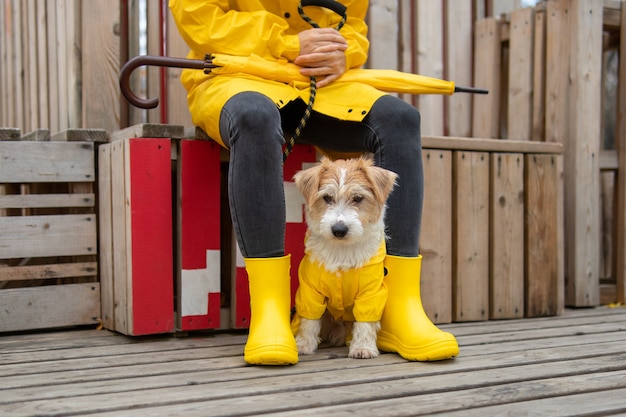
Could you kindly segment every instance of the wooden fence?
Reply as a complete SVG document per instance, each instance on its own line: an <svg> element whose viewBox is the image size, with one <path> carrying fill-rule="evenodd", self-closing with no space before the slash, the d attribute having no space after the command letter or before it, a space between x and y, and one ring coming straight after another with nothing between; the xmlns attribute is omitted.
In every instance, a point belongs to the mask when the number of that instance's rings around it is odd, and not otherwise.
<svg viewBox="0 0 626 417"><path fill-rule="evenodd" d="M562 217L556 220L561 232L555 246L565 305L582 306L625 300L626 242L626 146L623 142L626 135L626 64L616 65L619 56L626 56L626 8L622 0L547 0L532 8L521 8L521 0L370 0L370 68L391 68L455 81L458 85L477 86L491 90L488 96L463 95L402 97L420 109L428 149L437 151L438 137L494 139L536 142L563 144L562 175L562 188L556 188L556 201L562 201ZM164 0L89 0L1 0L0 11L0 127L20 128L22 134L48 128L53 134L71 128L97 128L112 133L126 126L144 122L191 126L184 90L178 81L179 70L146 69L133 78L133 90L162 99L159 108L147 111L130 108L120 96L117 78L121 63L138 54L185 56L188 49L177 32ZM464 143L450 151L483 151L501 153L489 141L486 149ZM6 181L0 178L0 194L7 193ZM520 156L534 153L528 152L519 147Z"/></svg>

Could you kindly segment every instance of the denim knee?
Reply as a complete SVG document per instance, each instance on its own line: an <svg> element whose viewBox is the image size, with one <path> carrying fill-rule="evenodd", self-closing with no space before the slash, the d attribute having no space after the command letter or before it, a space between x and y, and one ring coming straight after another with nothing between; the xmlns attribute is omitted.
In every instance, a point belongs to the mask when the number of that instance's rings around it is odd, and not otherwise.
<svg viewBox="0 0 626 417"><path fill-rule="evenodd" d="M275 103L265 95L255 92L242 92L229 99L223 108L220 117L220 133L226 145L230 147L241 137L255 137L258 146L262 145L263 138L272 141L278 140L280 146L284 141L282 136L281 119L279 111ZM272 147L277 146L273 142Z"/></svg>

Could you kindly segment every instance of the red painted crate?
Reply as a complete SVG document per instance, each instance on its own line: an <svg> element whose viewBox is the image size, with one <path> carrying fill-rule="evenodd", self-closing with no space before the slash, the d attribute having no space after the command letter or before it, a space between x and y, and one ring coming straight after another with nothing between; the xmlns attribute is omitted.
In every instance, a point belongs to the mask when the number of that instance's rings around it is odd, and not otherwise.
<svg viewBox="0 0 626 417"><path fill-rule="evenodd" d="M207 140L181 139L184 135L182 126L138 125L112 135L112 143L99 147L99 175L101 223L100 229L102 300L102 320L106 328L130 335L139 335L220 328L220 148L215 143ZM177 160L172 164L172 155Z"/></svg>

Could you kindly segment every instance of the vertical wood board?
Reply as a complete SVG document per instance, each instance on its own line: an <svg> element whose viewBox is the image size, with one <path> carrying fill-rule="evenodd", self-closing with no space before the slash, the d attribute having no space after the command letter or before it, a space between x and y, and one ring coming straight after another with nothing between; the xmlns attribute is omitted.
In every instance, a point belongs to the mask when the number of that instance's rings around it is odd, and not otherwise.
<svg viewBox="0 0 626 417"><path fill-rule="evenodd" d="M474 85L490 90L488 95L473 95L473 101L472 136L482 138L499 138L500 104L500 85L501 77L500 73L501 57L500 22L497 18L488 18L476 22L474 48L475 53L474 70Z"/></svg>
<svg viewBox="0 0 626 417"><path fill-rule="evenodd" d="M556 315L559 307L558 286L559 281L558 276L559 249L558 240L558 168L556 155L544 155L530 154L525 156L525 185L526 227L525 250L526 268L525 287L526 303L525 316L530 317Z"/></svg>
<svg viewBox="0 0 626 417"><path fill-rule="evenodd" d="M454 203L453 222L454 226L453 247L454 254L453 275L454 303L453 308L453 321L468 321L487 320L489 312L489 154L485 152L476 152L454 151L453 156L454 183L453 188Z"/></svg>
<svg viewBox="0 0 626 417"><path fill-rule="evenodd" d="M524 313L524 154L491 153L490 179L490 260L490 319L501 319L522 318Z"/></svg>
<svg viewBox="0 0 626 417"><path fill-rule="evenodd" d="M170 140L153 138L149 139L138 138L125 141L129 166L130 185L128 214L130 221L132 268L132 335L170 332L174 330L173 236L171 159Z"/></svg>
<svg viewBox="0 0 626 417"><path fill-rule="evenodd" d="M452 151L424 149L423 153L424 173L424 200L423 215L420 233L420 253L423 257L421 279L421 292L424 309L433 323L448 323L452 321L452 227Z"/></svg>
<svg viewBox="0 0 626 417"><path fill-rule="evenodd" d="M178 163L178 202L177 206L179 223L178 256L178 282L177 329L185 331L215 328L220 326L220 305L221 301L220 274L220 151L218 145L212 141L198 140L180 140L179 144Z"/></svg>
<svg viewBox="0 0 626 417"><path fill-rule="evenodd" d="M509 75L507 133L508 139L523 140L530 140L532 131L533 55L533 40L534 12L532 8L525 8L514 11L511 15L509 50Z"/></svg>

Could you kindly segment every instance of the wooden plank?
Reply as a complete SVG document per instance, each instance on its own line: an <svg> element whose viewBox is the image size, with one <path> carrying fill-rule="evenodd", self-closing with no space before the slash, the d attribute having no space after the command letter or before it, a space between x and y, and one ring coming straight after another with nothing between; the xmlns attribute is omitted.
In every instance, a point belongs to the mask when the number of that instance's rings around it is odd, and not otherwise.
<svg viewBox="0 0 626 417"><path fill-rule="evenodd" d="M545 142L537 142L493 139L473 138L439 137L432 136L422 136L422 147L428 149L440 149L489 152L524 153L538 153L559 154L563 152L563 147L561 143Z"/></svg>
<svg viewBox="0 0 626 417"><path fill-rule="evenodd" d="M45 265L24 266L6 267L0 268L0 281L20 281L29 280L52 279L72 277L97 276L98 266L96 262L83 262L79 263L69 263Z"/></svg>
<svg viewBox="0 0 626 417"><path fill-rule="evenodd" d="M25 48L22 44L22 25L21 16L23 4L21 0L12 0L11 13L12 11L13 47L13 62L14 76L12 88L14 92L13 103L15 107L15 120L13 125L25 129L25 125L26 115L24 109L24 87L23 83L24 65L22 58Z"/></svg>
<svg viewBox="0 0 626 417"><path fill-rule="evenodd" d="M41 208L52 207L56 208L65 207L95 207L95 193L86 193L84 194L52 194L4 195L0 194L0 209L7 208Z"/></svg>
<svg viewBox="0 0 626 417"><path fill-rule="evenodd" d="M423 257L421 279L421 291L424 308L430 319L435 323L448 323L452 321L452 175L452 152L444 150L424 150L423 155L425 192L422 222L420 233L420 253Z"/></svg>
<svg viewBox="0 0 626 417"><path fill-rule="evenodd" d="M101 317L103 326L107 329L115 330L115 312L114 267L113 222L112 218L113 214L112 198L112 180L113 174L112 169L111 154L113 145L109 144L105 144L98 147L98 175L99 209L98 215L99 229L99 266L100 272L99 276L101 288Z"/></svg>
<svg viewBox="0 0 626 417"><path fill-rule="evenodd" d="M511 15L509 51L509 74L507 132L507 139L530 140L532 131L533 71L533 43L534 21L534 12L532 8L526 8L513 11Z"/></svg>
<svg viewBox="0 0 626 417"><path fill-rule="evenodd" d="M165 124L149 123L145 123L127 127L127 128L113 132L110 136L110 142L120 140L134 138L168 138L177 139L185 137L185 128L181 125Z"/></svg>
<svg viewBox="0 0 626 417"><path fill-rule="evenodd" d="M165 122L185 126L193 126L190 111L189 113L187 98L187 92L180 82L180 76L183 70L176 68L167 68L166 71L167 76L166 80L167 96L167 103L161 104L167 106L167 121ZM166 17L169 30L166 31L167 53L171 56L186 56L189 51L189 48L176 29L176 25L168 8Z"/></svg>
<svg viewBox="0 0 626 417"><path fill-rule="evenodd" d="M69 128L77 128L83 126L82 119L82 106L83 102L82 87L82 35L81 31L82 25L81 19L83 3L81 0L73 0L66 3L66 19L65 35L67 67L66 79L67 97L67 123ZM91 22L86 22L86 24L91 24ZM90 98L86 95L85 99Z"/></svg>
<svg viewBox="0 0 626 417"><path fill-rule="evenodd" d="M532 317L550 315L555 315L559 310L558 289L558 231L557 227L558 201L558 170L556 157L548 155L527 155L525 161L525 199L526 213L525 264L526 274L525 282L526 302L525 316Z"/></svg>
<svg viewBox="0 0 626 417"><path fill-rule="evenodd" d="M37 329L92 324L96 323L100 313L99 283L86 283L82 284L61 285L29 288L7 289L0 291L0 303L3 307L0 311L0 331L4 332L20 330Z"/></svg>
<svg viewBox="0 0 626 417"><path fill-rule="evenodd" d="M71 128L65 129L52 135L50 140L54 141L83 142L109 142L109 136L105 129L95 128Z"/></svg>
<svg viewBox="0 0 626 417"><path fill-rule="evenodd" d="M56 22L50 22L57 25L57 34L56 51L57 57L56 82L58 84L59 94L57 98L57 102L59 114L59 130L64 130L69 127L68 118L69 111L68 98L68 88L67 81L69 68L68 67L68 52L67 47L66 34L68 23L66 20L67 7L71 6L68 0L57 0L56 5ZM102 19L104 15L99 18Z"/></svg>
<svg viewBox="0 0 626 417"><path fill-rule="evenodd" d="M483 138L500 138L499 128L500 112L500 77L501 54L500 31L500 21L494 17L475 22L475 32L474 49L475 53L474 62L474 85L490 90L488 95L473 95L473 101L472 136Z"/></svg>
<svg viewBox="0 0 626 417"><path fill-rule="evenodd" d="M120 66L120 46L121 38L119 32L120 2L104 0L93 0L89 2L89 7L82 7L81 11L82 19L82 71L82 91L83 97L88 98L82 102L82 126L86 128L99 128L112 132L119 129L121 93L117 82L103 82L103 80L117 80Z"/></svg>
<svg viewBox="0 0 626 417"><path fill-rule="evenodd" d="M456 85L465 86L473 85L472 75L473 65L473 35L472 0L452 1L445 2L446 12L445 32L446 31L445 79L454 80ZM468 94L457 94L445 97L446 125L445 134L450 136L465 137L470 137L472 132L472 96Z"/></svg>
<svg viewBox="0 0 626 417"><path fill-rule="evenodd" d="M129 334L130 326L129 317L132 310L132 293L129 289L129 283L132 272L132 259L130 234L126 231L130 230L130 219L127 213L127 203L130 198L127 178L128 166L125 154L125 141L119 141L111 143L111 208L112 248L110 253L112 266L112 284L108 284L107 291L112 287L114 300L113 301L114 310L113 315L114 325L112 329L125 334ZM101 262L107 261L101 258Z"/></svg>
<svg viewBox="0 0 626 417"><path fill-rule="evenodd" d="M26 257L65 256L95 254L97 249L96 222L95 215L91 214L84 215L60 215L38 216L13 216L0 218L0 258L4 259Z"/></svg>
<svg viewBox="0 0 626 417"><path fill-rule="evenodd" d="M555 0L547 3L546 18L546 57L552 57L546 60L546 86L545 97L546 101L545 108L545 140L549 142L556 142L565 143L568 133L568 104L569 96L568 81L570 45L568 37L569 29L569 16L568 7L569 1L563 0Z"/></svg>
<svg viewBox="0 0 626 417"><path fill-rule="evenodd" d="M176 328L181 331L220 328L221 287L220 274L220 150L216 143L202 140L180 140L179 144L177 177L178 185L177 208L178 214L177 277L177 319Z"/></svg>
<svg viewBox="0 0 626 417"><path fill-rule="evenodd" d="M536 10L535 14L534 31L533 60L532 110L532 132L531 139L535 141L545 141L545 115L546 93L546 21L547 19L545 10Z"/></svg>
<svg viewBox="0 0 626 417"><path fill-rule="evenodd" d="M490 313L490 319L506 319L523 317L524 313L524 161L522 154L494 154L489 155L491 159L490 176L490 252L489 256L490 262L489 285Z"/></svg>
<svg viewBox="0 0 626 417"><path fill-rule="evenodd" d="M376 68L399 69L398 54L398 23L397 18L398 4L397 0L372 0L369 2L368 15L368 20L370 47L367 65L368 68Z"/></svg>
<svg viewBox="0 0 626 417"><path fill-rule="evenodd" d="M127 306L131 315L129 321L129 334L136 335L170 332L174 331L174 299L173 232L171 158L170 140L154 138L144 139L137 138L124 141L125 147L125 166L127 170L126 182L128 201L126 217L129 227L125 233L130 233L129 240L132 271L126 277L128 288Z"/></svg>
<svg viewBox="0 0 626 417"><path fill-rule="evenodd" d="M617 98L618 97L617 111L616 138L616 146L618 154L619 168L616 174L616 211L615 222L616 252L617 256L616 263L616 290L617 300L622 303L626 303L626 256L622 254L626 253L626 60L622 59L619 63L618 75L619 77ZM622 2L621 14L620 43L619 56L626 57L626 6Z"/></svg>
<svg viewBox="0 0 626 417"><path fill-rule="evenodd" d="M566 292L567 304L578 307L599 305L599 284L598 279L600 238L599 167L598 163L600 147L599 143L601 124L601 92L598 86L601 82L602 64L602 3L591 0L569 3L570 38L571 46L569 77L570 94L569 99L569 133L564 150L565 182L565 223L567 259L566 275L568 278Z"/></svg>
<svg viewBox="0 0 626 417"><path fill-rule="evenodd" d="M159 15L162 4L159 2L146 2L147 11L146 12L147 36L147 49L146 53L149 55L161 55L161 45L159 19ZM161 85L160 80L161 68L151 67L147 67L147 84L146 88L148 97L160 97L161 92L160 89ZM153 109L147 110L147 121L150 123L158 123L162 122L160 113L160 109Z"/></svg>
<svg viewBox="0 0 626 417"><path fill-rule="evenodd" d="M47 67L45 72L47 75L48 96L49 104L48 108L49 112L49 127L52 132L56 132L60 130L60 120L59 105L58 101L60 93L58 82L58 65L57 42L59 42L60 30L57 26L57 0L46 0L47 43L46 47L47 55Z"/></svg>
<svg viewBox="0 0 626 417"><path fill-rule="evenodd" d="M48 58L47 54L48 50L47 21L47 3L42 1L35 1L37 22L36 27L37 60L38 64L42 68L48 68ZM37 95L39 127L50 127L49 118L48 74L48 71L37 71Z"/></svg>
<svg viewBox="0 0 626 417"><path fill-rule="evenodd" d="M89 143L30 142L0 142L0 177L7 183L15 182L19 183L30 182L93 182L95 178L95 158L93 144Z"/></svg>
<svg viewBox="0 0 626 417"><path fill-rule="evenodd" d="M453 242L453 291L454 295L453 316L453 321L471 321L488 319L489 312L489 153L456 151L453 155L454 182L453 187L453 223L454 227Z"/></svg>
<svg viewBox="0 0 626 417"><path fill-rule="evenodd" d="M416 67L419 74L440 79L444 79L444 65L443 38L444 34L443 21L443 7L441 2L434 2L416 2L415 10L417 23L416 56ZM424 134L437 135L444 135L444 100L442 95L429 95L417 95L417 107L422 115L422 122L421 129Z"/></svg>
<svg viewBox="0 0 626 417"><path fill-rule="evenodd" d="M8 64L8 57L6 44L9 38L8 33L10 30L5 14L7 4L4 2L0 7L0 22L4 22L0 31L0 126L8 126L8 110L9 112L8 90L9 80L7 72Z"/></svg>
<svg viewBox="0 0 626 417"><path fill-rule="evenodd" d="M0 128L0 141L19 141L21 137L21 130L18 128L13 128L4 127Z"/></svg>

